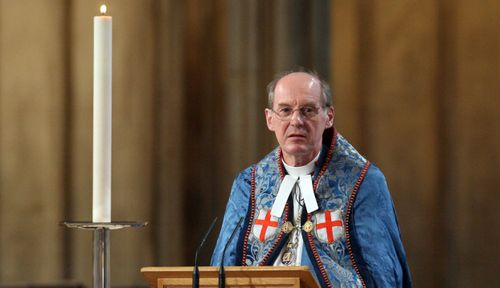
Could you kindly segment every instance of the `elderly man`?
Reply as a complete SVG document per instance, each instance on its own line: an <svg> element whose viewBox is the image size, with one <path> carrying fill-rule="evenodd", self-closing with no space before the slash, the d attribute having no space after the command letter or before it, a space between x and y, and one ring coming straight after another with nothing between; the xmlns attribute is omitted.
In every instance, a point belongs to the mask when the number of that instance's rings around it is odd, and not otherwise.
<svg viewBox="0 0 500 288"><path fill-rule="evenodd" d="M411 287L411 281L393 204L383 173L357 152L333 127L335 112L332 106L329 86L316 75L308 72L287 72L268 85L269 107L265 111L268 129L275 133L279 146L258 163L246 169L235 179L227 206L223 224L212 259L212 265L220 265L223 249L240 218L244 218L243 225L236 230L238 237L230 243L225 255L224 264L249 266L264 265L308 265L322 287Z"/></svg>

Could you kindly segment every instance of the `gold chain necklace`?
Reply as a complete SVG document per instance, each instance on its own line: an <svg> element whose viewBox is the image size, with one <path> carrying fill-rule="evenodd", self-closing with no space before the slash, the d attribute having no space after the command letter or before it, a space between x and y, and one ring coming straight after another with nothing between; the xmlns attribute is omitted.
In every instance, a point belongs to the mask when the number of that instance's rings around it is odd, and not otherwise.
<svg viewBox="0 0 500 288"><path fill-rule="evenodd" d="M281 263L288 266L296 264L298 243L299 243L300 231L302 230L301 221L302 212L304 207L303 200L301 196L300 186L296 183L294 187L294 195L296 202L298 205L297 215L295 215L295 225L288 222L286 222L292 225L288 228L292 230L286 233L293 232L286 246L283 254L281 258Z"/></svg>

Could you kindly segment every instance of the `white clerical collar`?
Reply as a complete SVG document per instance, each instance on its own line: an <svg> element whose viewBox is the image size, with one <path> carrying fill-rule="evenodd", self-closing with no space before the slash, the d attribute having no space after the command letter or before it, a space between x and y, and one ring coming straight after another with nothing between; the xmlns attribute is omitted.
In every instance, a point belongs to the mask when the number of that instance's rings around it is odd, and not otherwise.
<svg viewBox="0 0 500 288"><path fill-rule="evenodd" d="M300 167L292 166L288 165L283 159L282 162L284 166L284 167L288 173L289 174L293 176L301 176L311 174L314 170L315 166L315 162L318 160L320 153L318 153L314 159L305 165Z"/></svg>
<svg viewBox="0 0 500 288"><path fill-rule="evenodd" d="M315 163L319 157L319 153L312 161L305 165L300 167L289 166L283 160L284 167L289 174L284 177L282 181L277 195L271 211L271 215L277 217L281 217L285 206L290 194L297 183L302 195L307 212L310 213L317 210L318 208L317 202L314 193L311 174L314 171Z"/></svg>

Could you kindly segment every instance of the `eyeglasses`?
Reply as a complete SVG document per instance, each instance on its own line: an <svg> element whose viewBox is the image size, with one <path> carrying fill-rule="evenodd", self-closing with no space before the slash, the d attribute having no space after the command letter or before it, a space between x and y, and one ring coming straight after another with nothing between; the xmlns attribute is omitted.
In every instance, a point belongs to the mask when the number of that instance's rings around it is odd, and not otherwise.
<svg viewBox="0 0 500 288"><path fill-rule="evenodd" d="M316 116L319 112L321 108L316 107L312 106L305 106L293 109L285 106L286 107L280 107L276 112L274 109L270 108L271 111L276 114L279 119L283 121L287 121L291 120L292 116L295 112L295 111L299 111L300 115L305 119L310 119Z"/></svg>

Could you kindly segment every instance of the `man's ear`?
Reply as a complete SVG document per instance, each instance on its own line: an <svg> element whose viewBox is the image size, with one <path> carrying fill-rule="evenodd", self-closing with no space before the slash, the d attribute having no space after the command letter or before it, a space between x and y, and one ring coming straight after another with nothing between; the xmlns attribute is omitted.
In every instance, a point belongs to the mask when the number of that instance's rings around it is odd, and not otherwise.
<svg viewBox="0 0 500 288"><path fill-rule="evenodd" d="M327 119L326 127L329 128L333 127L335 116L335 111L333 106L329 106L327 111L328 121Z"/></svg>
<svg viewBox="0 0 500 288"><path fill-rule="evenodd" d="M274 131L274 129L272 119L273 115L271 114L273 113L270 109L266 108L265 111L266 122L267 126L270 131Z"/></svg>

